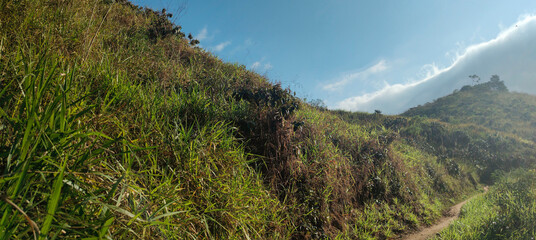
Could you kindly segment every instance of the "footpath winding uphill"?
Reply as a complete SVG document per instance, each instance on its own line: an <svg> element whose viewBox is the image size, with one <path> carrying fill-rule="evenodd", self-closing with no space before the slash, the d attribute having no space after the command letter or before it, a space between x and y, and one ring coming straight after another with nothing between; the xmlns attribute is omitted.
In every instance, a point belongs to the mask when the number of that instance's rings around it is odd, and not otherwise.
<svg viewBox="0 0 536 240"><path fill-rule="evenodd" d="M414 233L409 235L403 236L399 239L406 240L425 240L433 236L438 233L442 230L450 225L453 221L457 219L460 213L462 206L472 199L481 194L478 194L464 201L459 203L451 208L447 214L447 215L442 218L435 224L431 226L422 229ZM488 187L484 187L485 192L484 193L488 191Z"/></svg>

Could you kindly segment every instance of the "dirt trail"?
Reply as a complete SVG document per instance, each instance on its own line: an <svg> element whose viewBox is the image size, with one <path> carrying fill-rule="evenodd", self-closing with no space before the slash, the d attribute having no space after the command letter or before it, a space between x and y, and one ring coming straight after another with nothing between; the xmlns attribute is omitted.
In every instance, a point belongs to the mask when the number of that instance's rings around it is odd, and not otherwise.
<svg viewBox="0 0 536 240"><path fill-rule="evenodd" d="M403 236L399 239L406 240L425 240L433 236L445 228L449 226L452 222L458 218L461 209L463 205L465 205L469 200L481 194L478 194L464 201L459 203L451 208L446 216L444 216L435 224L431 226L422 229L414 233L409 235ZM488 191L488 187L484 187L484 193Z"/></svg>

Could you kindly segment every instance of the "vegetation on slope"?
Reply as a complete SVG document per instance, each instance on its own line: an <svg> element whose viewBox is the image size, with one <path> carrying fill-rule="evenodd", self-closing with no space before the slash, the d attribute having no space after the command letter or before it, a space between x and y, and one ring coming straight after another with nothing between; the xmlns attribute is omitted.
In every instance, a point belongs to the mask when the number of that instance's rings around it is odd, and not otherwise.
<svg viewBox="0 0 536 240"><path fill-rule="evenodd" d="M450 95L438 99L431 103L410 109L403 114L405 116L425 116L431 118L436 118L442 121L455 124L473 124L482 126L497 131L514 134L527 140L536 142L536 116L536 96L526 94L509 92L503 82L495 74L490 81L472 86L466 86Z"/></svg>
<svg viewBox="0 0 536 240"><path fill-rule="evenodd" d="M428 120L384 116L379 114L357 114L368 121L350 121L344 115L309 106L293 96L291 92L240 65L225 63L196 46L196 39L187 39L181 28L171 23L167 12L140 8L125 1L6 1L0 4L0 171L0 212L0 239L56 238L125 239L289 239L336 238L357 239L390 238L434 221L446 207L476 189L480 177L474 173L477 168L457 145L444 145L446 139L455 138L456 128ZM464 131L473 143L488 138L494 134ZM487 144L477 145L483 153L473 156L478 161L489 152L495 154ZM507 138L507 149L519 140ZM444 156L441 146L456 154ZM519 161L527 161L524 155L519 155ZM503 154L516 154L517 149Z"/></svg>
<svg viewBox="0 0 536 240"><path fill-rule="evenodd" d="M352 113L337 110L336 114L346 121L353 123L359 123L377 128L388 128L399 133L405 139L407 143L429 154L436 156L447 168L450 173L459 174L466 171L460 171L461 162L472 169L464 169L468 172L477 173L478 177L473 177L487 184L492 184L492 174L497 170L507 171L515 168L532 166L536 160L536 152L534 143L511 133L505 133L489 129L480 125L470 124L454 124L442 122L436 119L430 119L418 116L410 118L401 116L386 116L379 114ZM440 108L435 111L442 111Z"/></svg>
<svg viewBox="0 0 536 240"><path fill-rule="evenodd" d="M296 113L296 119L304 124L297 129L296 139L293 145L297 154L290 176L294 178L293 186L286 189L296 189L296 194L286 194L290 197L297 199L297 203L302 203L301 208L310 211L310 218L319 219L313 227L326 229L335 236L339 234L347 238L369 239L374 238L389 238L424 224L428 224L440 217L442 209L465 192L472 190L474 186L466 175L455 177L449 176L446 167L434 157L405 144L397 133L388 129L376 129L345 122L332 113L309 107L304 107ZM443 189L433 186L432 182L439 182L447 187Z"/></svg>
<svg viewBox="0 0 536 240"><path fill-rule="evenodd" d="M169 33L173 29L163 12L140 9L129 4L95 1L2 1L2 30L2 142L2 202L1 239L26 238L32 236L69 238L88 237L122 239L244 238L284 237L290 231L284 227L284 207L271 197L260 176L249 165L251 159L229 124L234 111L242 111L245 104L234 100L231 95L238 85L248 88L272 87L267 81L239 66L225 64L199 49L192 48L179 32Z"/></svg>
<svg viewBox="0 0 536 240"><path fill-rule="evenodd" d="M461 209L460 218L440 233L435 239L496 239L532 239L536 234L536 226L534 223L536 216L536 175L534 170L517 170L507 174L499 174L497 184L492 187L488 193L472 200Z"/></svg>
<svg viewBox="0 0 536 240"><path fill-rule="evenodd" d="M522 214L523 209L530 209L533 203L533 197L517 197L531 192L534 187L529 183L534 180L530 172L517 171L501 176L499 180L494 176L513 169L534 167L536 153L533 138L534 127L531 123L532 109L536 108L535 96L509 92L496 75L489 82L472 86L466 86L450 95L440 98L432 103L410 109L402 116L385 116L380 114L352 113L341 111L334 112L347 122L358 123L377 128L385 127L396 131L407 140L408 144L437 157L446 167L449 174L478 174L478 176L467 176L471 179L478 179L487 184L497 183L486 197L481 197L466 207L470 211L465 218L442 233L440 239L509 239L526 238L534 234L531 226L525 225L531 222L530 210Z"/></svg>

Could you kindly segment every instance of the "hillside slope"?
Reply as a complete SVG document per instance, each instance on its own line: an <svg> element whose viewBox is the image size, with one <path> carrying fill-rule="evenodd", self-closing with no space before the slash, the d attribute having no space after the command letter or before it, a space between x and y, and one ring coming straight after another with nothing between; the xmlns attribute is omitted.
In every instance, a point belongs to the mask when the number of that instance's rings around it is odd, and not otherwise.
<svg viewBox="0 0 536 240"><path fill-rule="evenodd" d="M344 114L311 107L293 96L292 92L237 64L226 63L197 46L195 39L188 39L182 29L170 22L168 13L137 7L126 1L59 1L8 1L0 3L0 212L0 239L60 238L119 239L305 239L332 238L355 239L388 239L437 220L445 208L478 189L479 176L496 169L489 164L502 164L504 154L510 154L519 165L532 161L527 155L535 156L531 142L519 150L520 139L499 135L486 129L463 128L427 119L352 113Z"/></svg>
<svg viewBox="0 0 536 240"><path fill-rule="evenodd" d="M434 130L427 134L425 140L440 148L435 152L442 152L450 156L460 156L473 159L477 164L484 181L490 183L493 170L508 170L523 166L529 166L535 163L536 157L533 152L535 145L536 124L534 120L536 107L536 96L509 92L498 76L493 76L490 81L472 86L466 86L450 95L438 99L431 103L412 108L404 113L403 116L432 118L441 120L434 126L444 125L451 129L451 133L445 136L440 131ZM424 133L417 133L422 137Z"/></svg>
<svg viewBox="0 0 536 240"><path fill-rule="evenodd" d="M454 123L468 123L482 126L494 130L517 135L525 139L536 142L536 96L519 93L509 92L502 81L500 81L498 76L494 76L491 81L473 86L466 86L450 95L440 98L431 103L428 103L422 106L413 108L401 114L405 116L423 116L440 119L445 122Z"/></svg>

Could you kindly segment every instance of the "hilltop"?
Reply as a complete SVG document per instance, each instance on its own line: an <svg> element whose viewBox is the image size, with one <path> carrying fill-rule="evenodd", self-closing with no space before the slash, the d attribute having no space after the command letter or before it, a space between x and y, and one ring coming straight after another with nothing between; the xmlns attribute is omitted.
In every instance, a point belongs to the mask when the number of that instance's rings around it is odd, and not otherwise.
<svg viewBox="0 0 536 240"><path fill-rule="evenodd" d="M227 63L198 46L198 41L170 21L171 15L165 11L138 7L127 1L23 1L3 1L0 5L0 186L1 200L0 239L60 238L117 239L298 239L338 238L347 239L389 239L433 223L448 207L479 190L481 181L490 181L494 170L534 164L535 144L513 133L503 134L487 127L427 118L333 111L309 105L281 86L239 64Z"/></svg>
<svg viewBox="0 0 536 240"><path fill-rule="evenodd" d="M412 108L401 115L406 116L420 116L439 119L442 121L455 124L473 124L478 125L501 132L514 134L527 140L534 142L536 141L536 103L536 96L522 93L509 92L504 83L496 74L490 81L472 86L468 85L450 95L440 98L431 103L428 103L422 106Z"/></svg>

